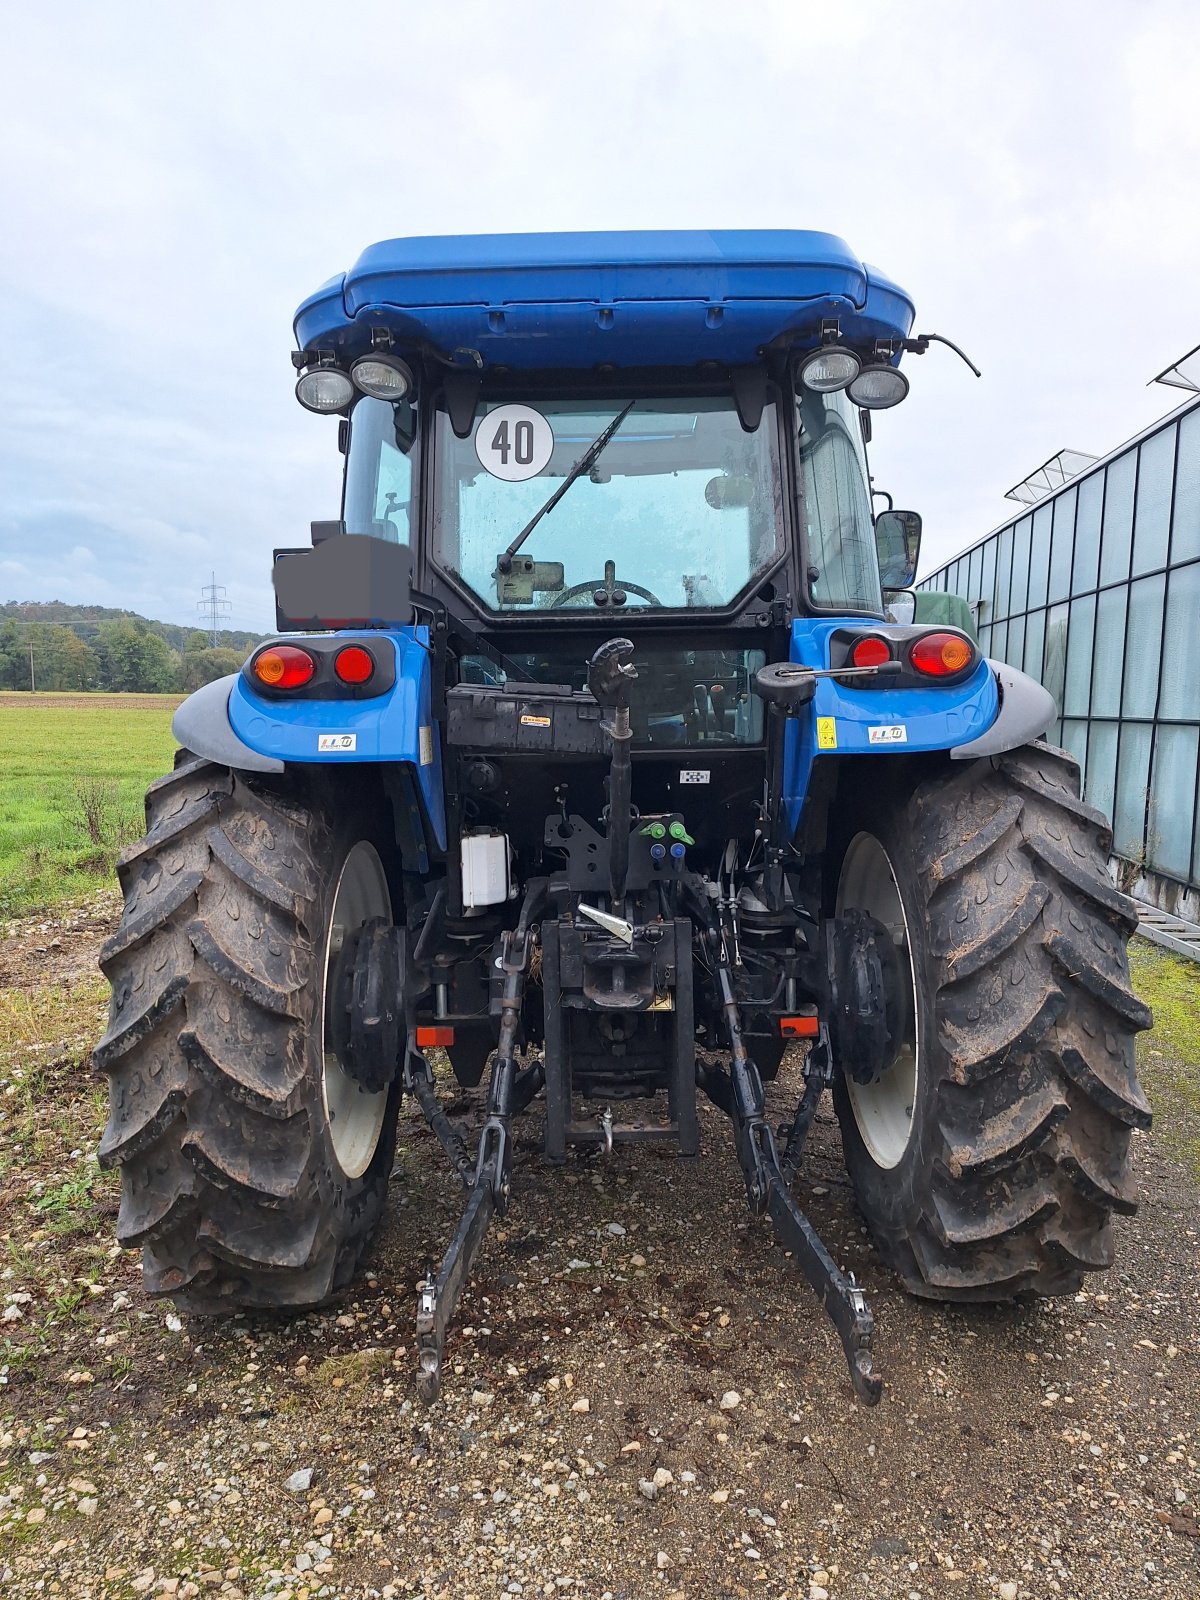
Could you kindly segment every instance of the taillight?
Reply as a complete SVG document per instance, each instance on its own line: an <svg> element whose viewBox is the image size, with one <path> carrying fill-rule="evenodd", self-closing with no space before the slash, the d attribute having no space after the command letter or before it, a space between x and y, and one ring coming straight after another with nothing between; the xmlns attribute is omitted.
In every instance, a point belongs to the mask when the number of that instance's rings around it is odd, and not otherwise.
<svg viewBox="0 0 1200 1600"><path fill-rule="evenodd" d="M914 669L926 675L934 677L947 677L957 674L967 667L973 658L974 652L971 643L959 635L938 631L922 635L911 644L908 657Z"/></svg>
<svg viewBox="0 0 1200 1600"><path fill-rule="evenodd" d="M315 661L307 652L297 647L288 645L270 646L255 657L251 669L255 677L263 684L274 689L292 689L301 687L312 679L315 669Z"/></svg>
<svg viewBox="0 0 1200 1600"><path fill-rule="evenodd" d="M886 641L878 637L871 636L858 640L852 649L852 662L855 667L866 668L879 666L891 659L891 650Z"/></svg>
<svg viewBox="0 0 1200 1600"><path fill-rule="evenodd" d="M356 645L347 647L338 652L334 660L334 671L339 680L349 685L360 685L366 683L373 675L375 668L374 659L365 648Z"/></svg>

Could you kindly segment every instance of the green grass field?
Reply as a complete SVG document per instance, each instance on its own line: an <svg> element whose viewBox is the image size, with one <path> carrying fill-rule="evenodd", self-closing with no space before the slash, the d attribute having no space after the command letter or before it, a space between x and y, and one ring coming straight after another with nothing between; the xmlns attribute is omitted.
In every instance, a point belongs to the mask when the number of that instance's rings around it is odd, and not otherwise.
<svg viewBox="0 0 1200 1600"><path fill-rule="evenodd" d="M0 916L18 916L114 883L114 862L120 847L143 831L142 796L149 781L171 769L175 745L169 724L180 697L171 695L44 694L0 693Z"/></svg>

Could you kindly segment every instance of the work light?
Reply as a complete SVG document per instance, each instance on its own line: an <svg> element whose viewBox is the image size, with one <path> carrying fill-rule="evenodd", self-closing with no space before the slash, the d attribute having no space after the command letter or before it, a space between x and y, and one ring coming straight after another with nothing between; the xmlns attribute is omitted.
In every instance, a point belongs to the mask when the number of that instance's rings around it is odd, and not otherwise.
<svg viewBox="0 0 1200 1600"><path fill-rule="evenodd" d="M357 387L366 395L383 400L398 401L410 394L413 388L413 375L410 368L402 361L386 355L370 354L359 358L351 364L350 375Z"/></svg>
<svg viewBox="0 0 1200 1600"><path fill-rule="evenodd" d="M908 380L898 369L886 364L865 366L848 385L848 396L855 405L868 410L890 408L904 399L909 390Z"/></svg>
<svg viewBox="0 0 1200 1600"><path fill-rule="evenodd" d="M316 367L299 377L295 390L298 401L307 409L319 414L330 414L344 410L353 398L354 386L347 374L336 367Z"/></svg>
<svg viewBox="0 0 1200 1600"><path fill-rule="evenodd" d="M860 372L861 364L859 358L852 350L836 345L829 345L812 352L802 363L800 369L800 380L806 388L817 393L833 392L846 388Z"/></svg>

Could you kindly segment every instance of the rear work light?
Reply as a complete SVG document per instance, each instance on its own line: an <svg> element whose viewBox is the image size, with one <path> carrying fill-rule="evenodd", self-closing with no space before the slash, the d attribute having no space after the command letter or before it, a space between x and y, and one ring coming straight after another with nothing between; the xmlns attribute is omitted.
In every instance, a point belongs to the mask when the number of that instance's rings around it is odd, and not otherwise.
<svg viewBox="0 0 1200 1600"><path fill-rule="evenodd" d="M854 646L852 652L852 664L857 667L875 667L891 660L891 649L885 640L873 636L860 639Z"/></svg>
<svg viewBox="0 0 1200 1600"><path fill-rule="evenodd" d="M962 672L973 660L974 650L969 641L955 634L937 631L926 634L914 641L910 648L909 657L911 664L918 672L931 677L950 677Z"/></svg>
<svg viewBox="0 0 1200 1600"><path fill-rule="evenodd" d="M368 682L375 672L375 662L369 651L361 646L353 645L340 650L334 658L334 672L338 679L344 683L357 686Z"/></svg>
<svg viewBox="0 0 1200 1600"><path fill-rule="evenodd" d="M295 689L307 684L314 676L315 662L307 652L297 647L288 645L276 645L263 650L253 661L251 671L260 682L273 689Z"/></svg>

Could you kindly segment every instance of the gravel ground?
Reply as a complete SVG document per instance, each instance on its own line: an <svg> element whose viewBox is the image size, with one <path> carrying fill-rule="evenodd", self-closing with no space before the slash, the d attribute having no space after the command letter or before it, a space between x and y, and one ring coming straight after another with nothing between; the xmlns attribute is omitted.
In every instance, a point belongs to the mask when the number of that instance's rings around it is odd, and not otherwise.
<svg viewBox="0 0 1200 1600"><path fill-rule="evenodd" d="M766 1225L748 1218L725 1119L702 1111L702 1157L690 1163L646 1147L549 1170L540 1163L537 1107L520 1122L511 1212L493 1229L451 1335L445 1396L428 1411L413 1399L415 1284L449 1239L462 1197L428 1132L405 1116L389 1214L366 1280L346 1303L296 1322L189 1323L141 1295L137 1260L111 1246L117 1187L93 1165L103 1106L85 1061L103 1006L90 966L111 909L96 901L56 918L1 928L0 1143L0 1589L11 1595L288 1597L568 1595L700 1600L759 1595L775 1600L1076 1597L1193 1600L1200 1594L1198 1179L1154 1134L1136 1137L1142 1211L1119 1222L1119 1265L1075 1299L966 1314L908 1300L891 1285L865 1238L844 1176L837 1130L827 1106L816 1124L797 1191L827 1241L872 1297L885 1397L872 1411L854 1401L836 1336ZM770 1093L780 1117L798 1076L793 1064ZM1162 1054L1152 1036L1143 1056L1152 1095ZM458 1115L478 1123L479 1095L457 1097ZM1171 1070L1200 1071L1193 1053Z"/></svg>

